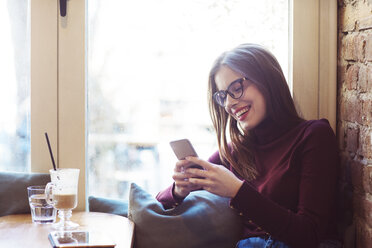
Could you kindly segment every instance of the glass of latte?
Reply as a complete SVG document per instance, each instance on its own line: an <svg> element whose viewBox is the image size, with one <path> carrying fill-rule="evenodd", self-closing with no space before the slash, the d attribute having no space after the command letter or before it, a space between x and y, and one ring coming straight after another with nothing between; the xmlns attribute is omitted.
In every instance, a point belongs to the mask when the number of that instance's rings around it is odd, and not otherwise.
<svg viewBox="0 0 372 248"><path fill-rule="evenodd" d="M72 209L76 208L77 204L78 181L79 175L79 169L67 168L62 169L50 170L51 180L45 187L46 200L50 204L56 209L58 210L58 216L60 221L54 224L53 223L53 227L60 230L71 230L77 228L79 224L72 222L70 219L72 215Z"/></svg>

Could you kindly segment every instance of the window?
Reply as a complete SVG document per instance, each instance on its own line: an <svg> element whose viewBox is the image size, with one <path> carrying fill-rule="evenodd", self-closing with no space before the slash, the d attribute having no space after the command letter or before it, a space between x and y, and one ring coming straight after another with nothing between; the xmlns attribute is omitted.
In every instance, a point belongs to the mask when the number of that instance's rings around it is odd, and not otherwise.
<svg viewBox="0 0 372 248"><path fill-rule="evenodd" d="M0 1L0 32L2 37L0 40L0 134L0 170L25 172L30 170L30 69L30 16L29 1Z"/></svg>
<svg viewBox="0 0 372 248"><path fill-rule="evenodd" d="M206 101L208 72L212 63L220 53L241 43L260 43L269 48L279 59L284 71L288 73L288 0L264 1L246 0L224 1L219 0L209 1L192 0L184 1L165 0L159 1L148 0L134 1L109 1L89 0L87 9L88 15L88 133L88 160L89 194L93 195L126 198L130 183L135 182L154 195L160 190L171 184L173 169L176 159L169 145L169 141L182 138L189 138L197 150L199 156L206 159L217 149L216 139L211 124Z"/></svg>

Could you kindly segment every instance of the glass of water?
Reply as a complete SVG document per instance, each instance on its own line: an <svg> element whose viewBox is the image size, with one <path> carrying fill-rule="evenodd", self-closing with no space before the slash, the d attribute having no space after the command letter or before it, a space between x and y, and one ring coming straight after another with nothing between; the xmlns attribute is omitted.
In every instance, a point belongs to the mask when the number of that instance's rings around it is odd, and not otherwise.
<svg viewBox="0 0 372 248"><path fill-rule="evenodd" d="M45 184L44 186L31 186L27 187L29 203L31 211L32 221L32 222L37 223L54 223L56 219L56 209L51 205L46 202L45 188Z"/></svg>

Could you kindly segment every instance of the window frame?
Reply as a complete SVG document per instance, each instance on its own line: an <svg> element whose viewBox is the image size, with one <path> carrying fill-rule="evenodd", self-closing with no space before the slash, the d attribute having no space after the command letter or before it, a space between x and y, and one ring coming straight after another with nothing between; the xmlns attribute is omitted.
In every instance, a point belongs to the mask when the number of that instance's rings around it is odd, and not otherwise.
<svg viewBox="0 0 372 248"><path fill-rule="evenodd" d="M78 210L85 209L86 204L85 187L86 183L85 168L85 154L86 138L85 123L86 115L85 111L86 101L85 84L85 0L68 1L67 13L66 17L60 17L58 1L32 0L31 5L31 171L48 173L52 166L51 160L45 138L44 133L48 133L56 163L59 168L80 168L78 199Z"/></svg>
<svg viewBox="0 0 372 248"><path fill-rule="evenodd" d="M45 141L44 133L47 132L50 139L51 145L56 161L58 161L57 133L58 129L58 86L57 82L58 64L57 58L58 45L57 40L58 36L56 8L57 10L57 1L32 0L31 3L31 114L31 172L47 172L51 167L50 158Z"/></svg>
<svg viewBox="0 0 372 248"><path fill-rule="evenodd" d="M56 162L60 168L74 167L80 169L79 186L79 203L77 209L81 210L86 209L86 157L87 134L86 127L86 48L86 0L67 1L67 17L60 17L58 1L32 0L31 5L31 129L31 172L48 172L52 167L49 153L45 139L44 132L48 132ZM293 96L303 115L307 119L327 118L335 131L336 119L336 103L337 35L337 1L329 0L323 1L289 0L290 13L290 66L289 79L292 83Z"/></svg>
<svg viewBox="0 0 372 248"><path fill-rule="evenodd" d="M293 14L291 20L292 35L290 39L292 46L290 73L292 78L293 96L296 103L299 107L305 119L314 119L327 118L329 121L334 131L336 131L337 86L337 1L331 0L316 0L312 1L302 0L291 0L291 11Z"/></svg>

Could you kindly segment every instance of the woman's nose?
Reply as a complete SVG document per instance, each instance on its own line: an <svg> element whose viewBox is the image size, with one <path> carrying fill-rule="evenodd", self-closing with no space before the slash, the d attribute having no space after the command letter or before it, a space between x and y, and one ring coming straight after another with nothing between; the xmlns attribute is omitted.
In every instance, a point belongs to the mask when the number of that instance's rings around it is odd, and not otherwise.
<svg viewBox="0 0 372 248"><path fill-rule="evenodd" d="M238 100L239 99L235 99L228 94L227 95L225 102L225 108L230 108L236 104Z"/></svg>

